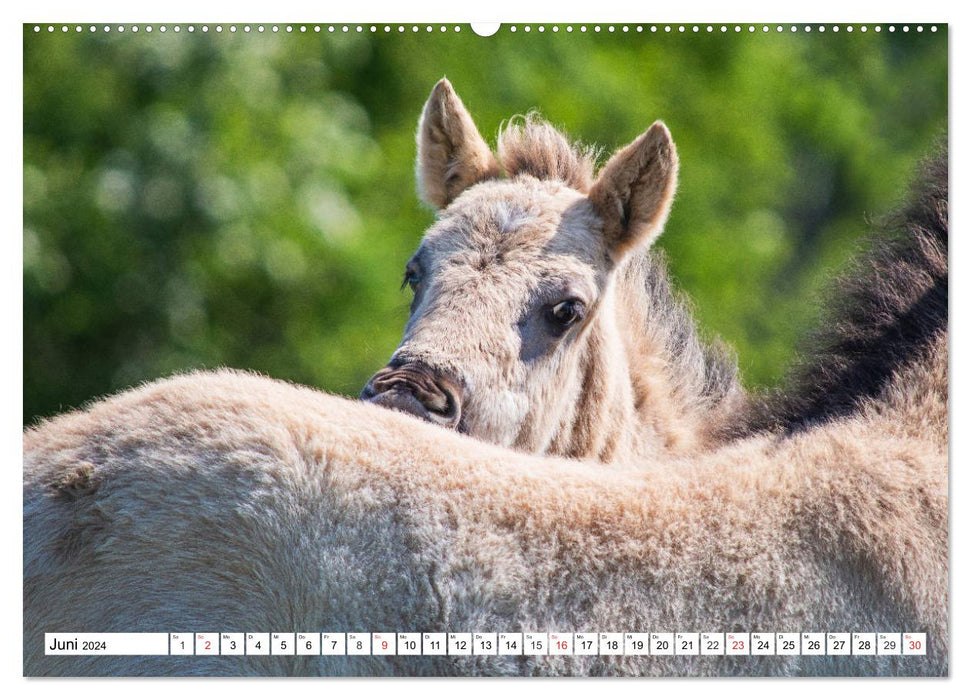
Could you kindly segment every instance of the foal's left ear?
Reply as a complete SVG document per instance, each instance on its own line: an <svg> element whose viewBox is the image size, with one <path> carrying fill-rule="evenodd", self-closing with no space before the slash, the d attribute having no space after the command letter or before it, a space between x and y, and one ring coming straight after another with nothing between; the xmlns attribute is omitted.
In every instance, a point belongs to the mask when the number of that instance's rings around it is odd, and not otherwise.
<svg viewBox="0 0 971 700"><path fill-rule="evenodd" d="M649 244L660 234L670 210L677 184L678 158L671 135L664 124L658 121L633 142L613 155L601 171L589 194L589 198L604 220L604 238L611 256L615 263L620 261L628 251L640 244Z"/></svg>

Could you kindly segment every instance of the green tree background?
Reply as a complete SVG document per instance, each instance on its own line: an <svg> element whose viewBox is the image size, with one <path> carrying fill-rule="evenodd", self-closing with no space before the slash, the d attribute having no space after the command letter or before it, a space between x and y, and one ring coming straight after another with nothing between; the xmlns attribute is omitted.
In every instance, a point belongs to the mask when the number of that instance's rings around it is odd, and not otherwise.
<svg viewBox="0 0 971 700"><path fill-rule="evenodd" d="M947 28L932 32L790 32L721 33L608 31L504 28L493 38L435 28L321 32L186 32L46 32L24 26L24 422L31 422L142 381L197 367L234 366L353 396L396 347L407 314L408 294L398 290L402 267L434 215L417 201L413 182L414 126L434 81L447 74L491 142L502 120L535 108L574 138L612 150L627 143L659 117L671 127L683 163L679 196L660 246L668 252L676 282L693 298L704 332L721 336L736 348L746 383L755 389L777 383L818 310L815 301L826 280L843 265L871 221L890 211L904 193L919 160L945 131L947 116Z"/></svg>

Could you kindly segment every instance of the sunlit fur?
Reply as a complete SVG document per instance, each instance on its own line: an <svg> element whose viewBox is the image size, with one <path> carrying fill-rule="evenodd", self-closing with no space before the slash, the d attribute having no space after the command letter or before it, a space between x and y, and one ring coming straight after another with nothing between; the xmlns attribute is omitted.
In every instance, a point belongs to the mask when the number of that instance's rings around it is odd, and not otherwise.
<svg viewBox="0 0 971 700"><path fill-rule="evenodd" d="M848 286L856 305L830 315L831 326L788 393L725 416L719 413L731 375L698 341L670 297L657 262L631 263L599 292L612 303L648 311L636 339L649 361L672 366L639 375L659 382L627 383L633 405L675 403L655 432L663 435L679 413L709 412L734 433L692 454L661 450L614 465L526 454L483 442L393 411L240 372L196 373L149 384L35 426L24 433L24 670L27 675L565 675L947 675L948 669L947 154L925 173L902 220ZM199 632L926 632L925 656L186 656L45 656L43 632ZM579 202L582 193L535 180L536 197ZM872 361L855 353L885 334ZM500 337L485 352L509 353ZM547 400L559 401L558 386L550 386ZM577 430L578 442L601 439ZM613 351L590 342L586 352ZM440 236L459 235L445 223Z"/></svg>
<svg viewBox="0 0 971 700"><path fill-rule="evenodd" d="M670 208L676 184L677 156L668 131L658 123L616 155L595 175L595 151L574 144L535 114L509 122L499 134L496 155L492 156L461 101L445 80L434 87L418 128L418 189L440 212L412 260L422 268L423 280L395 360L417 362L460 379L466 391L459 430L480 439L530 452L622 462L640 456L688 453L712 447L723 433L722 423L736 412L743 398L729 354L701 343L686 305L670 290L663 263L647 249L660 232ZM548 338L540 318L544 307L570 297L581 297L589 311L583 325L560 338Z"/></svg>

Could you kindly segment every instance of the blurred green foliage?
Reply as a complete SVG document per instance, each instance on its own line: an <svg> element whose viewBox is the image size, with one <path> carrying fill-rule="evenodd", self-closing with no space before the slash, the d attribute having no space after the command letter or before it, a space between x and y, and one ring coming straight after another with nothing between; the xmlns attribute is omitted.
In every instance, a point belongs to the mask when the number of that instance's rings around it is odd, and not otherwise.
<svg viewBox="0 0 971 700"><path fill-rule="evenodd" d="M417 202L413 184L414 125L433 82L447 74L491 141L503 119L534 108L579 140L603 145L606 154L636 137L655 119L665 119L677 142L682 163L680 193L660 245L667 250L677 282L694 300L702 326L736 346L746 383L755 388L779 381L801 333L816 317L815 294L846 259L871 218L880 218L900 200L919 160L945 130L947 115L947 32L789 33L679 33L508 31L483 39L469 31L419 31L307 33L37 33L24 27L24 422L47 416L141 381L195 367L235 366L353 396L396 347L407 313L407 292L398 292L401 269L434 215Z"/></svg>

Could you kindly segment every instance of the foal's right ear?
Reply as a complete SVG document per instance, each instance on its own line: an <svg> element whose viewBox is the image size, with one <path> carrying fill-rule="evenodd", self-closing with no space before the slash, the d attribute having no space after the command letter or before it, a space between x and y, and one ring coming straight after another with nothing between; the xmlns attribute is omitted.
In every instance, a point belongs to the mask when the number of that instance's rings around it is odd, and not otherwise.
<svg viewBox="0 0 971 700"><path fill-rule="evenodd" d="M632 143L617 152L602 169L589 194L589 198L604 220L604 238L612 259L617 263L635 246L652 242L660 233L665 223L673 200L677 182L678 158L671 135L664 124L658 121Z"/></svg>
<svg viewBox="0 0 971 700"><path fill-rule="evenodd" d="M478 131L470 115L447 79L442 78L435 86L424 107L418 126L417 139L418 153L416 171L419 194L425 202L438 209L444 208L468 187L482 180L499 176L501 169L490 149Z"/></svg>

